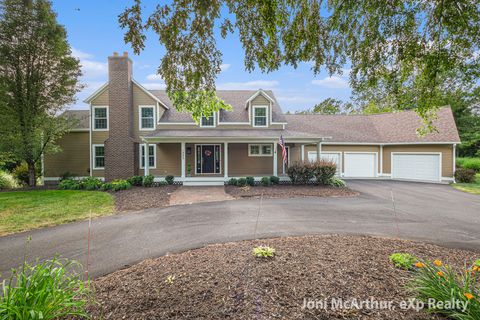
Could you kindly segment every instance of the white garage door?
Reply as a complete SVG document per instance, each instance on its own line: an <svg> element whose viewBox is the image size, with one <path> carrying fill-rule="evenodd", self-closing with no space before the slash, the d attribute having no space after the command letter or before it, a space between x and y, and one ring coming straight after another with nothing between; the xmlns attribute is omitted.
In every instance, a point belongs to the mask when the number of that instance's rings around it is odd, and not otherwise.
<svg viewBox="0 0 480 320"><path fill-rule="evenodd" d="M440 181L441 178L440 173L440 154L398 154L392 153L392 178L401 179L432 181Z"/></svg>
<svg viewBox="0 0 480 320"><path fill-rule="evenodd" d="M344 167L345 177L375 177L377 172L376 165L376 153L350 153L346 152L344 158Z"/></svg>
<svg viewBox="0 0 480 320"><path fill-rule="evenodd" d="M336 164L337 168L337 172L340 172L341 168L341 153L339 152L322 152L320 156L322 160L334 162ZM311 163L312 162L316 161L317 157L317 155L316 151L309 151L308 154L308 159Z"/></svg>

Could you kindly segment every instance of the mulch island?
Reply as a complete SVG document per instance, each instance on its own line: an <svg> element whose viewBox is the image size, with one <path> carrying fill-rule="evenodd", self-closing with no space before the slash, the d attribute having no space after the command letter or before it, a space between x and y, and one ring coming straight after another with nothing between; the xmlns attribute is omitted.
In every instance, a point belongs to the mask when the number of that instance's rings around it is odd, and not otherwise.
<svg viewBox="0 0 480 320"><path fill-rule="evenodd" d="M322 197L349 197L358 196L359 193L346 187L337 188L339 187L312 185L289 185L251 186L239 187L230 185L226 185L225 189L227 193L237 198L259 197L262 196L265 198L278 198L301 197L307 197L311 196Z"/></svg>
<svg viewBox="0 0 480 320"><path fill-rule="evenodd" d="M444 248L433 245L409 241L362 236L343 236L331 235L281 238L212 245L203 248L144 261L127 269L121 270L93 281L96 303L88 307L94 319L396 319L436 319L437 317L423 311L347 309L303 309L304 299L322 300L335 298L364 300L368 299L393 300L396 304L412 296L404 287L411 275L410 271L396 269L388 259L389 255L395 252L407 252L424 259L439 259L453 266L462 267L466 259L470 261L479 255L473 252ZM277 255L273 258L257 258L252 255L252 249L260 244L275 248Z"/></svg>
<svg viewBox="0 0 480 320"><path fill-rule="evenodd" d="M140 210L150 208L161 207L169 205L170 194L180 187L178 185L165 185L167 186L151 187L148 188L144 187L133 187L130 189L112 192L115 198L115 205L116 211L125 211Z"/></svg>

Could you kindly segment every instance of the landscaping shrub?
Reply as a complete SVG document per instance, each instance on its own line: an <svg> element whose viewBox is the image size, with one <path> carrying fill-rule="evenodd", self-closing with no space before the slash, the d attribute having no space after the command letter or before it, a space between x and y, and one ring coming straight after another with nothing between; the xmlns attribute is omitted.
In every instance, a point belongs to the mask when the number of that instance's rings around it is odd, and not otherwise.
<svg viewBox="0 0 480 320"><path fill-rule="evenodd" d="M142 176L133 176L126 180L133 186L142 186L143 184L144 177Z"/></svg>
<svg viewBox="0 0 480 320"><path fill-rule="evenodd" d="M278 185L280 182L280 178L276 176L270 176L270 180L272 184Z"/></svg>
<svg viewBox="0 0 480 320"><path fill-rule="evenodd" d="M480 158L457 158L456 161L456 166L462 168L468 169L472 169L476 171L478 173L480 173Z"/></svg>
<svg viewBox="0 0 480 320"><path fill-rule="evenodd" d="M417 262L415 265L417 270L413 279L409 284L410 288L415 294L417 299L425 303L425 306L429 307L428 302L432 299L438 302L459 301L466 303L465 307L453 305L451 309L429 309L429 311L441 314L449 318L456 319L480 319L480 291L479 276L480 268L475 265L463 270L456 270L438 260L431 262L427 261L423 262Z"/></svg>
<svg viewBox="0 0 480 320"><path fill-rule="evenodd" d="M247 178L246 176L246 181L247 185L252 186L256 185L255 184L255 182L254 177L250 176L248 176Z"/></svg>
<svg viewBox="0 0 480 320"><path fill-rule="evenodd" d="M314 168L311 162L295 162L287 168L287 174L291 180L292 184L307 184L314 176Z"/></svg>
<svg viewBox="0 0 480 320"><path fill-rule="evenodd" d="M317 161L312 164L313 170L314 175L317 182L318 183L322 185L326 185L330 184L330 182L335 175L336 171L336 165L334 162L321 160Z"/></svg>
<svg viewBox="0 0 480 320"><path fill-rule="evenodd" d="M169 185L167 181L161 181L157 183L159 184L157 185L161 186L165 186Z"/></svg>
<svg viewBox="0 0 480 320"><path fill-rule="evenodd" d="M329 181L328 185L335 187L346 187L346 182L340 178L334 177Z"/></svg>
<svg viewBox="0 0 480 320"><path fill-rule="evenodd" d="M102 191L108 191L113 189L113 184L111 183L104 183L101 188Z"/></svg>
<svg viewBox="0 0 480 320"><path fill-rule="evenodd" d="M0 189L12 189L17 187L17 183L12 175L6 172L2 171L0 171Z"/></svg>
<svg viewBox="0 0 480 320"><path fill-rule="evenodd" d="M131 184L127 181L122 179L118 179L111 182L112 186L111 190L116 191L124 190L129 189L131 188Z"/></svg>
<svg viewBox="0 0 480 320"><path fill-rule="evenodd" d="M275 249L267 246L258 246L260 247L255 247L252 252L255 257L262 258L269 258L274 257L275 253Z"/></svg>
<svg viewBox="0 0 480 320"><path fill-rule="evenodd" d="M237 186L238 182L239 181L235 178L230 178L228 182L228 186L229 185Z"/></svg>
<svg viewBox="0 0 480 320"><path fill-rule="evenodd" d="M165 177L165 181L170 185L172 185L174 182L174 176L172 175L168 175Z"/></svg>
<svg viewBox="0 0 480 320"><path fill-rule="evenodd" d="M145 187L152 187L154 183L154 176L152 175L148 175L143 177L142 178L141 186L142 185Z"/></svg>
<svg viewBox="0 0 480 320"><path fill-rule="evenodd" d="M13 271L9 281L5 281L2 286L2 295L0 295L0 319L15 319L19 320L34 319L42 319L47 320L64 318L70 316L89 318L85 308L87 301L90 292L82 280L79 274L75 273L76 263L69 261L63 263L56 259L52 259L33 266L26 264L16 270Z"/></svg>
<svg viewBox="0 0 480 320"><path fill-rule="evenodd" d="M246 186L247 185L247 181L246 178L239 178L237 181L237 186L242 187Z"/></svg>
<svg viewBox="0 0 480 320"><path fill-rule="evenodd" d="M87 190L91 191L92 190L97 190L102 188L103 183L100 179L93 177L88 177L80 181L81 187L81 188Z"/></svg>
<svg viewBox="0 0 480 320"><path fill-rule="evenodd" d="M456 182L465 183L471 183L475 182L476 178L476 172L472 169L461 168L457 168L455 174L455 178Z"/></svg>
<svg viewBox="0 0 480 320"><path fill-rule="evenodd" d="M407 253L393 253L393 254L389 256L389 260L393 263L395 267L402 269L409 270L413 267L414 263L418 260L415 257Z"/></svg>
<svg viewBox="0 0 480 320"><path fill-rule="evenodd" d="M264 186L269 186L271 185L271 181L270 177L262 177L260 182L262 182L260 183Z"/></svg>
<svg viewBox="0 0 480 320"><path fill-rule="evenodd" d="M83 187L81 182L77 180L71 179L66 179L59 182L58 188L64 190L81 190L82 188Z"/></svg>

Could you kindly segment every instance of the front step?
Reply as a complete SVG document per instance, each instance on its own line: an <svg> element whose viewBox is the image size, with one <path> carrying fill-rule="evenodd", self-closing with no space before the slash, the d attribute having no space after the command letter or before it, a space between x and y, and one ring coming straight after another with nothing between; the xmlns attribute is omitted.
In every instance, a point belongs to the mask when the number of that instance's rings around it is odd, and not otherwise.
<svg viewBox="0 0 480 320"><path fill-rule="evenodd" d="M220 186L224 185L224 181L223 180L221 181L185 181L183 182L183 186Z"/></svg>

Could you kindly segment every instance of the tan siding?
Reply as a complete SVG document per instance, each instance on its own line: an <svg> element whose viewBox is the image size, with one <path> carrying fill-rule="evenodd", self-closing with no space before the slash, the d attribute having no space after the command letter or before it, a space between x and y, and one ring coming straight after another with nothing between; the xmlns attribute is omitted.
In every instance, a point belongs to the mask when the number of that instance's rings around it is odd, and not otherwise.
<svg viewBox="0 0 480 320"><path fill-rule="evenodd" d="M91 102L92 105L97 106L108 106L109 104L109 92L107 88L105 91L93 100Z"/></svg>
<svg viewBox="0 0 480 320"><path fill-rule="evenodd" d="M89 176L89 132L73 132L65 134L65 135L57 142L61 149L59 153L47 155L45 157L45 177L58 177L67 171L79 176Z"/></svg>
<svg viewBox="0 0 480 320"><path fill-rule="evenodd" d="M262 157L248 157L248 144L244 144L230 143L229 146L229 176L269 176L273 174L273 161L272 156Z"/></svg>
<svg viewBox="0 0 480 320"><path fill-rule="evenodd" d="M92 131L92 144L104 144L105 140L108 139L109 133L108 131Z"/></svg>
<svg viewBox="0 0 480 320"><path fill-rule="evenodd" d="M150 174L158 176L164 176L168 175L181 176L181 143L158 143L156 151L157 155L156 162L156 169L150 169ZM139 169L139 174L142 176L144 172L143 169Z"/></svg>
<svg viewBox="0 0 480 320"><path fill-rule="evenodd" d="M133 87L133 107L134 109L133 114L134 136L135 139L138 140L140 135L151 132L152 131L139 131L139 105L146 106L154 106L155 108L157 122L163 114L164 110L164 107L156 108L156 101L148 95L135 84Z"/></svg>
<svg viewBox="0 0 480 320"><path fill-rule="evenodd" d="M391 174L391 152L442 152L442 177L453 177L453 149L452 145L404 145L402 146L384 146L383 169L384 173Z"/></svg>

